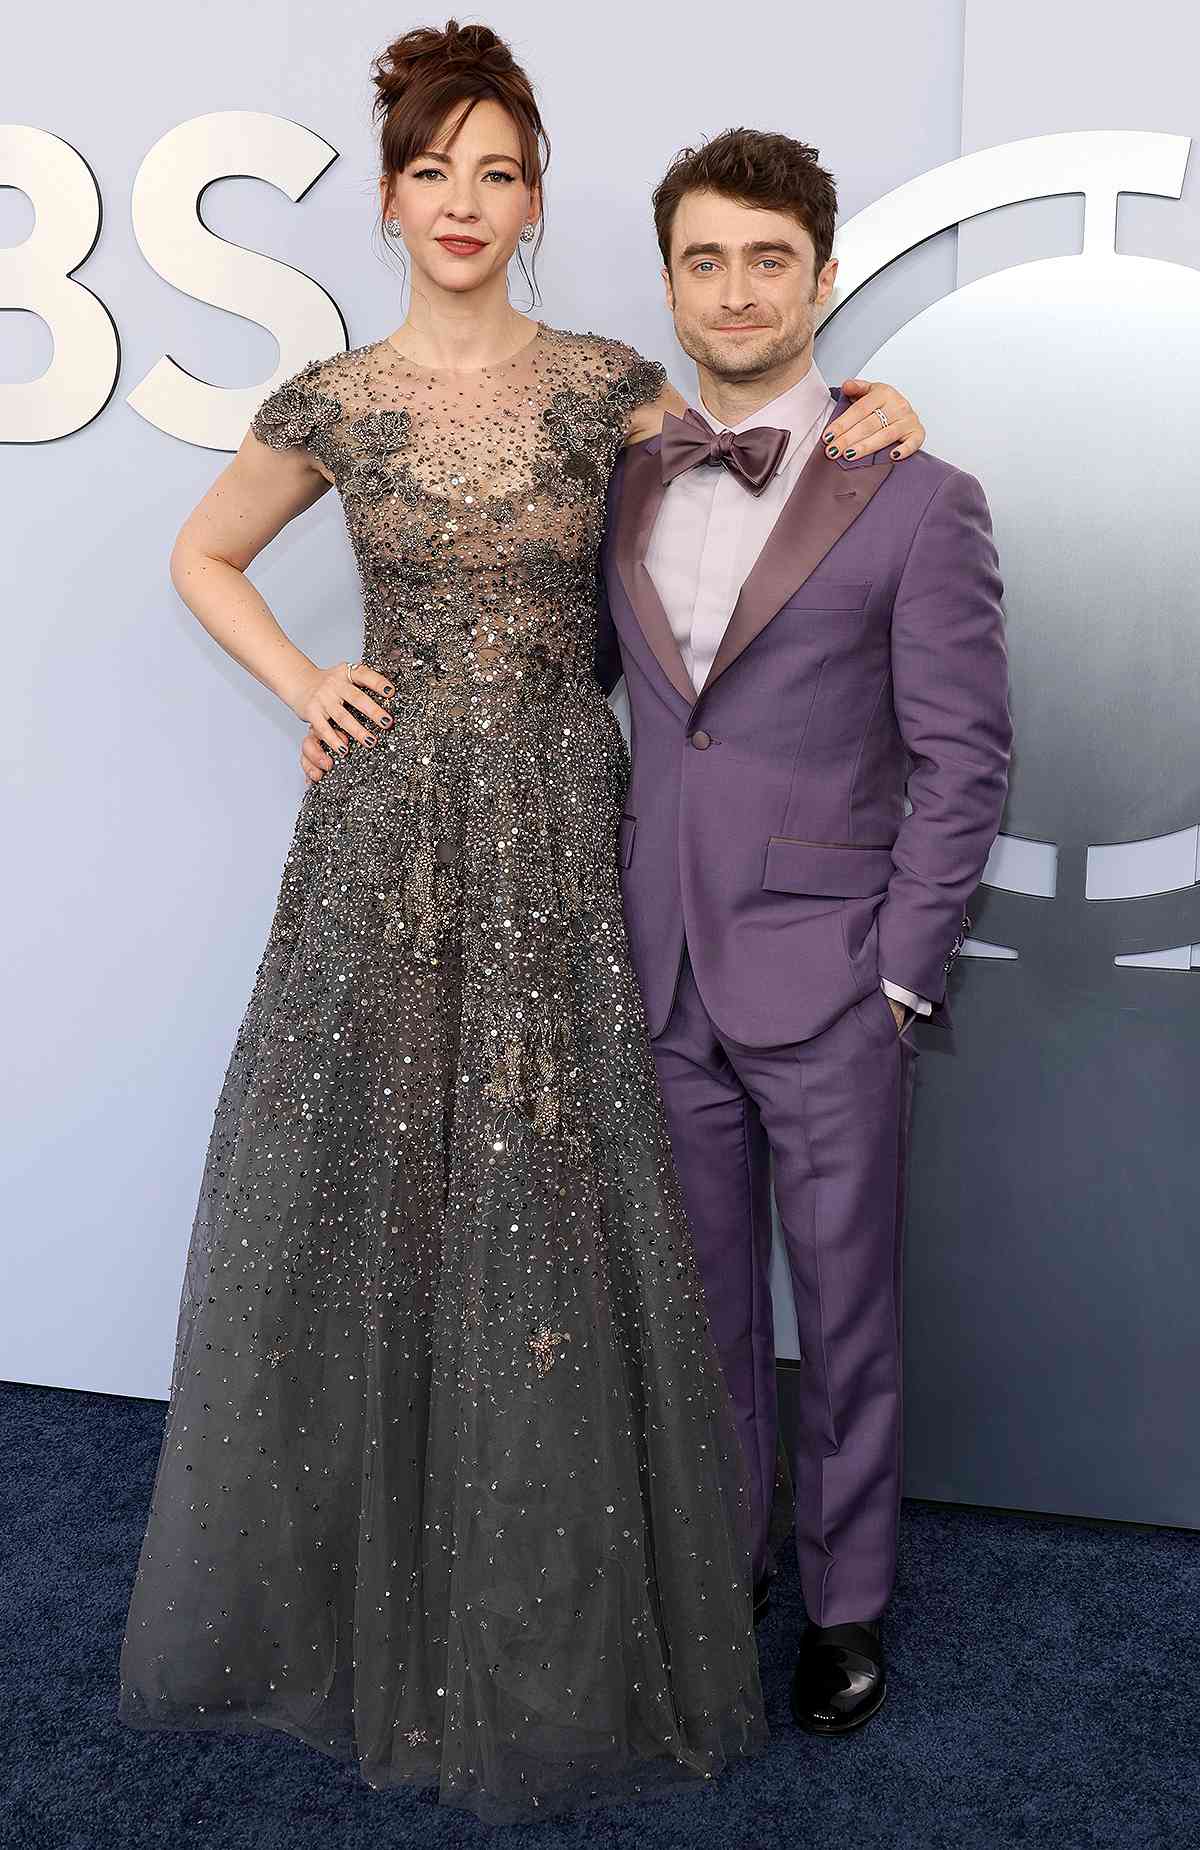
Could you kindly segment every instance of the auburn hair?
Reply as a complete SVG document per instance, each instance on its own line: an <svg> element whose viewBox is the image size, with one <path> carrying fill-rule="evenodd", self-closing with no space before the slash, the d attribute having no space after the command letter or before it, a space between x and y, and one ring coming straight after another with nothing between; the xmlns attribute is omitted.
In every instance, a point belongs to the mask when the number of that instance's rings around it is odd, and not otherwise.
<svg viewBox="0 0 1200 1850"><path fill-rule="evenodd" d="M656 232L664 263L669 270L672 228L679 203L688 192L709 191L752 207L784 212L795 218L807 232L815 248L815 269L818 274L831 257L837 216L836 186L832 175L819 164L819 150L782 134L733 127L697 148L684 148L676 155L652 196Z"/></svg>
<svg viewBox="0 0 1200 1850"><path fill-rule="evenodd" d="M539 192L551 150L530 80L500 36L483 24L462 25L450 18L444 28L418 27L396 38L374 61L371 77L377 92L371 114L380 120L380 159L385 176L401 171L418 155L436 148L438 136L455 110L463 106L448 138L451 143L474 105L486 97L498 102L510 116L517 132L524 183Z"/></svg>

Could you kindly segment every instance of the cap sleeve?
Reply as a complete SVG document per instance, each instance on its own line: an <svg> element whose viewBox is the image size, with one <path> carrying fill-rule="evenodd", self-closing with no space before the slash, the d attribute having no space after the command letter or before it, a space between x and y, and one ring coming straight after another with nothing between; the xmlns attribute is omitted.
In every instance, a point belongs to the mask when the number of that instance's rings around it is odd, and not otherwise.
<svg viewBox="0 0 1200 1850"><path fill-rule="evenodd" d="M312 361L270 391L259 404L250 421L249 429L256 438L275 449L306 447L318 455L322 453L326 437L341 417L341 404L333 395L320 389L317 383L321 362Z"/></svg>
<svg viewBox="0 0 1200 1850"><path fill-rule="evenodd" d="M623 419L627 419L636 408L657 398L667 384L667 376L662 363L646 359L631 347L614 341L611 354L612 373L609 393L615 407Z"/></svg>

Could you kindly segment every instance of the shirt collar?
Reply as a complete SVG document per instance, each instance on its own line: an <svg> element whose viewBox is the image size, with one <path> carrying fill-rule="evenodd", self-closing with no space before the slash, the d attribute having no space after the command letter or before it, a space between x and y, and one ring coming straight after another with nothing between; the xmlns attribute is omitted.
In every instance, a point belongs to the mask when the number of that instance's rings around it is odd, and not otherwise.
<svg viewBox="0 0 1200 1850"><path fill-rule="evenodd" d="M697 400L696 409L716 432L727 428L737 433L760 426L787 429L790 439L779 466L786 467L797 447L818 420L824 420L831 415L831 396L828 386L814 360L801 379L750 416L732 426L724 425Z"/></svg>

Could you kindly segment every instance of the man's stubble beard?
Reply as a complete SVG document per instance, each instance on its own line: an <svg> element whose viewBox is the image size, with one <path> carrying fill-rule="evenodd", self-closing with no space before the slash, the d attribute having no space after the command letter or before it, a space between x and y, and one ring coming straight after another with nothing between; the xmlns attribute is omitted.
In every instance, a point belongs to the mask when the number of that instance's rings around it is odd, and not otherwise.
<svg viewBox="0 0 1200 1850"><path fill-rule="evenodd" d="M710 344L702 327L694 323L682 328L676 322L676 331L680 344L691 359L717 378L730 381L750 380L786 367L808 346L813 337L813 317L809 315L803 325L769 337L766 345L740 355L727 352Z"/></svg>

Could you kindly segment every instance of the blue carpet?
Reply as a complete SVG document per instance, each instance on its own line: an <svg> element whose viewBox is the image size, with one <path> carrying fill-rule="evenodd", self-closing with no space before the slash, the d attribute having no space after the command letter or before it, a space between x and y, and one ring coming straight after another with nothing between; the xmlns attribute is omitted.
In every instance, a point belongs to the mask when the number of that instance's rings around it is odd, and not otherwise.
<svg viewBox="0 0 1200 1850"><path fill-rule="evenodd" d="M536 1843L540 1850L760 1850L884 1846L918 1850L1133 1850L1200 1845L1200 1672L1195 1649L1200 1540L1191 1534L905 1504L898 1583L886 1630L892 1686L883 1712L858 1735L830 1743L802 1736L789 1721L788 1682L803 1609L793 1557L786 1554L759 1642L773 1738L769 1753L693 1793L496 1831L414 1792L372 1792L354 1771L283 1736L141 1735L115 1720L118 1652L160 1443L164 1404L22 1386L1 1386L3 1622L8 1646L0 1672L0 1844L28 1850L187 1850L376 1850Z"/></svg>

